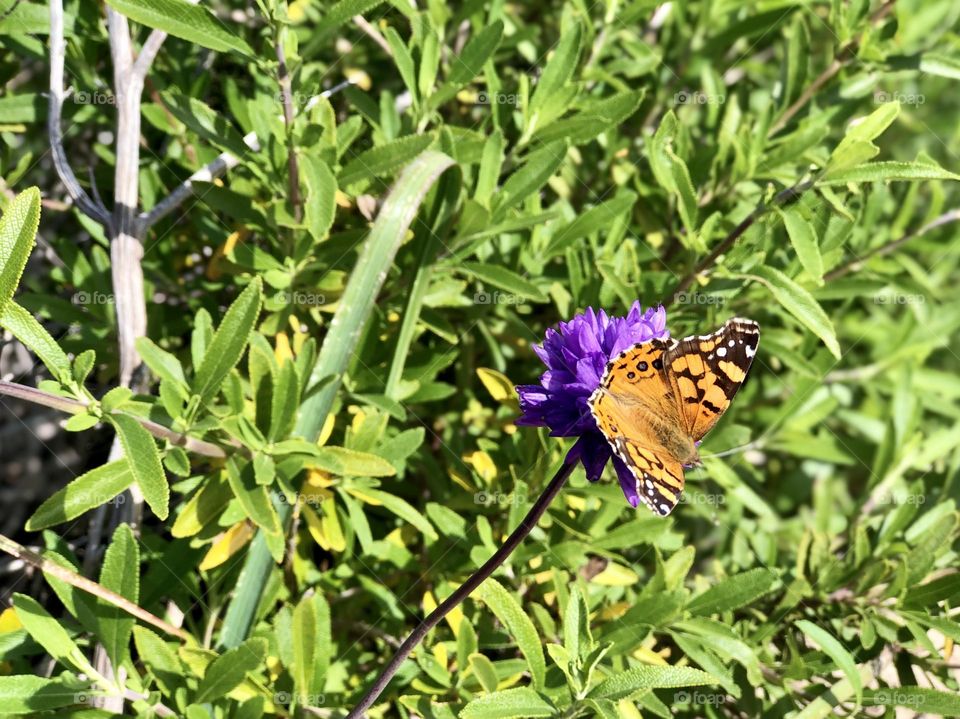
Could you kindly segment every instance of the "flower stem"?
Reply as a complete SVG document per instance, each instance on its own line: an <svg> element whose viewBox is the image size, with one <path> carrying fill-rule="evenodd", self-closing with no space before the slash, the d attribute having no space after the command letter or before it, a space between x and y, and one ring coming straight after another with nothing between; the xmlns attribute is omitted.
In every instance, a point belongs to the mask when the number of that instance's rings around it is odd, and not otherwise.
<svg viewBox="0 0 960 719"><path fill-rule="evenodd" d="M537 524L547 508L565 484L577 463L567 458L527 514L498 550L472 575L418 625L402 643L391 660L357 705L352 709L345 719L359 719L373 704L413 650L424 638L449 612L455 608L500 566Z"/></svg>

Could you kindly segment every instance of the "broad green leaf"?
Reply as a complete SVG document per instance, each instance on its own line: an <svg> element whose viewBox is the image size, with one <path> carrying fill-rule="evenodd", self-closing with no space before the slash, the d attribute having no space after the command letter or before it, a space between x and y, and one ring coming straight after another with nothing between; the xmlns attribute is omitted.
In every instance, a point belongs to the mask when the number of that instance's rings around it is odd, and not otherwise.
<svg viewBox="0 0 960 719"><path fill-rule="evenodd" d="M341 0L326 10L313 32L320 34L333 30L357 15L362 15L381 4L384 0Z"/></svg>
<svg viewBox="0 0 960 719"><path fill-rule="evenodd" d="M259 315L262 296L262 284L260 278L256 277L229 307L205 352L203 361L195 377L193 388L194 393L200 396L202 402L208 404L214 399L231 369L236 366L242 356Z"/></svg>
<svg viewBox="0 0 960 719"><path fill-rule="evenodd" d="M133 639L139 658L149 669L164 692L171 695L177 687L184 684L184 671L180 661L174 651L166 641L153 631L145 627L133 626Z"/></svg>
<svg viewBox="0 0 960 719"><path fill-rule="evenodd" d="M317 625L316 607L310 595L300 600L293 612L293 663L292 670L295 685L302 702L306 703L307 697L313 693L313 667L316 653Z"/></svg>
<svg viewBox="0 0 960 719"><path fill-rule="evenodd" d="M484 293L491 296L486 300L478 300L478 303L501 304L501 303L518 304L518 300L527 299L539 302L543 302L547 300L546 296L531 282L513 271L497 265L471 262L465 262L460 265L461 270L484 282L504 290L512 295L509 300L499 301L488 291Z"/></svg>
<svg viewBox="0 0 960 719"><path fill-rule="evenodd" d="M109 420L116 429L130 470L147 504L158 518L165 520L169 512L169 488L155 441L148 431L133 417L123 414L109 415Z"/></svg>
<svg viewBox="0 0 960 719"><path fill-rule="evenodd" d="M470 701L459 714L461 719L522 719L538 717L551 717L556 715L556 708L541 695L532 689L525 687L519 687L483 695Z"/></svg>
<svg viewBox="0 0 960 719"><path fill-rule="evenodd" d="M40 216L40 192L35 186L19 194L7 207L0 220L0 316L12 297L18 285L23 271L34 244Z"/></svg>
<svg viewBox="0 0 960 719"><path fill-rule="evenodd" d="M85 473L72 481L43 502L28 520L25 527L29 531L36 531L74 519L89 510L111 501L130 486L134 481L134 476L126 459L121 459L106 464Z"/></svg>
<svg viewBox="0 0 960 719"><path fill-rule="evenodd" d="M606 678L589 693L590 698L619 700L630 697L638 692L655 688L670 688L674 687L712 685L719 683L716 677L693 667L665 666L661 665L651 666L646 665L633 668Z"/></svg>
<svg viewBox="0 0 960 719"><path fill-rule="evenodd" d="M225 695L242 682L248 673L254 671L267 660L267 642L259 638L252 638L242 644L227 651L212 661L207 668L193 701L196 705L212 701Z"/></svg>
<svg viewBox="0 0 960 719"><path fill-rule="evenodd" d="M476 597L487 605L514 638L519 649L526 659L535 687L543 687L546 670L542 644L534 625L515 598L495 579L489 578L476 590Z"/></svg>
<svg viewBox="0 0 960 719"><path fill-rule="evenodd" d="M762 283L785 309L806 327L820 338L835 357L840 360L841 352L832 321L809 292L777 269L763 266L754 269L751 277Z"/></svg>
<svg viewBox="0 0 960 719"><path fill-rule="evenodd" d="M777 574L765 568L756 568L726 578L715 584L689 602L686 608L694 614L705 615L733 610L747 605L770 591L777 580Z"/></svg>
<svg viewBox="0 0 960 719"><path fill-rule="evenodd" d="M0 703L4 713L12 715L28 714L35 716L38 712L74 705L79 691L57 680L30 675L14 675L12 676L0 676Z"/></svg>
<svg viewBox="0 0 960 719"><path fill-rule="evenodd" d="M112 540L104 555L100 576L100 584L135 604L139 603L139 544L128 524L122 524L117 527ZM135 622L134 618L123 609L99 600L96 607L97 620L97 634L115 666L121 665L129 655L128 644Z"/></svg>
<svg viewBox="0 0 960 719"><path fill-rule="evenodd" d="M863 687L860 674L853 656L847 650L831 633L808 620L799 620L795 622L795 626L820 647L836 664L844 673L854 689L858 706L862 704Z"/></svg>
<svg viewBox="0 0 960 719"><path fill-rule="evenodd" d="M790 207L780 211L788 236L800 262L806 271L818 284L822 284L823 268L823 263L819 247L817 233L812 224L802 214L796 207Z"/></svg>
<svg viewBox="0 0 960 719"><path fill-rule="evenodd" d="M489 693L495 692L499 683L495 667L491 661L484 655L477 653L471 653L468 660L470 669L477 678L484 690Z"/></svg>
<svg viewBox="0 0 960 719"><path fill-rule="evenodd" d="M54 377L66 384L72 380L71 363L65 352L35 318L30 312L11 300L6 303L0 317L0 326L9 331L22 343L37 355Z"/></svg>
<svg viewBox="0 0 960 719"><path fill-rule="evenodd" d="M224 21L214 16L204 7L181 0L108 0L108 4L114 9L131 20L148 27L158 29L197 45L219 52L235 51L251 57L257 55L242 37L240 27L235 31L229 28Z"/></svg>

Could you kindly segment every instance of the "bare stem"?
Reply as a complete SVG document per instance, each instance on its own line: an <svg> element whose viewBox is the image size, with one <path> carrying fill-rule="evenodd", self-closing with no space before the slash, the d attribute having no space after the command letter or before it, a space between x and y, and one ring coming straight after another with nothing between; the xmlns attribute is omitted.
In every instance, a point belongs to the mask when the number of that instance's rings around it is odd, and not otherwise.
<svg viewBox="0 0 960 719"><path fill-rule="evenodd" d="M406 659L425 637L449 612L455 608L500 566L537 524L544 512L563 487L575 466L576 462L564 461L553 478L517 527L509 536L504 543L489 559L418 625L402 643L391 660L355 707L349 713L345 719L360 719L373 704L386 687Z"/></svg>
<svg viewBox="0 0 960 719"><path fill-rule="evenodd" d="M282 28L276 46L276 55L278 59L278 73L281 90L284 122L287 136L288 166L288 177L290 197L294 218L298 223L302 218L302 200L300 191L298 161L293 139L293 128L294 114L292 104L292 83L286 63L282 39L283 35Z"/></svg>
<svg viewBox="0 0 960 719"><path fill-rule="evenodd" d="M43 557L0 533L0 550L29 564L47 574L100 598L110 604L119 608L133 616L185 641L192 641L190 635L184 630L174 626L147 611L113 591L97 583Z"/></svg>

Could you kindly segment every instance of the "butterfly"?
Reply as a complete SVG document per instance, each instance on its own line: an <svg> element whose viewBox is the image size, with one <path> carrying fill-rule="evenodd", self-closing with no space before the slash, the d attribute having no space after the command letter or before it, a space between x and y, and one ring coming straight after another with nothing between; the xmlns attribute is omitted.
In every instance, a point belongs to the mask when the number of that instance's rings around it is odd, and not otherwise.
<svg viewBox="0 0 960 719"><path fill-rule="evenodd" d="M652 511L666 517L680 500L684 485L684 467L701 465L696 445L719 420L746 378L759 344L759 325L750 319L732 318L712 334L665 340L656 339L633 345L609 361L599 386L589 398L589 406L600 430L616 454L631 471L638 496Z"/></svg>

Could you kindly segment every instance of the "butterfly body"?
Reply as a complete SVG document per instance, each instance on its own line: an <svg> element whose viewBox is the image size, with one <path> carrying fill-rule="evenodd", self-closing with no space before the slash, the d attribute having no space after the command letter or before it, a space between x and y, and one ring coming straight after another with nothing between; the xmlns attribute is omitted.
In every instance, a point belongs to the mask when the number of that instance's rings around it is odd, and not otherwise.
<svg viewBox="0 0 960 719"><path fill-rule="evenodd" d="M711 335L692 336L681 340L654 340L634 345L613 358L607 365L599 386L588 402L599 428L620 460L628 467L635 480L636 496L662 517L668 515L680 500L684 483L683 468L700 465L697 444L719 419L746 378L759 342L759 326L751 320L733 318Z"/></svg>

